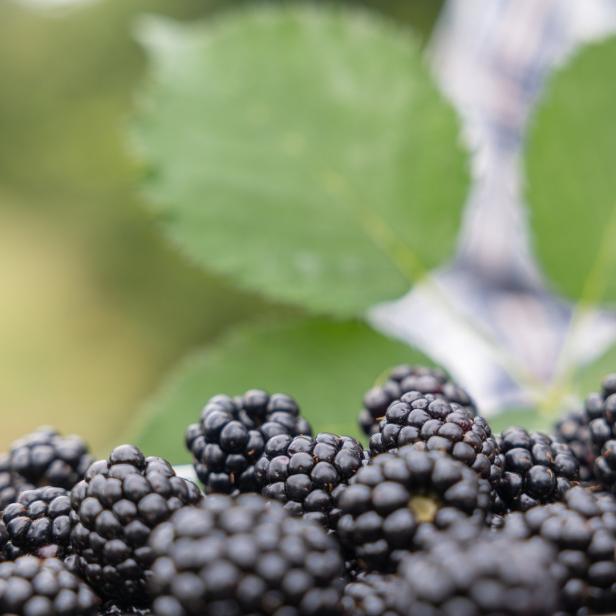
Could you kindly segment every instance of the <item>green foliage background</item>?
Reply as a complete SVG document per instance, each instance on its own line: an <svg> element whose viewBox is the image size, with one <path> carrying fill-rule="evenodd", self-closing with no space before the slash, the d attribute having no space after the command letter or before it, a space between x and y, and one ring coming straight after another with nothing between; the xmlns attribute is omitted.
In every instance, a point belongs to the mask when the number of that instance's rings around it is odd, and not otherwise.
<svg viewBox="0 0 616 616"><path fill-rule="evenodd" d="M0 3L0 207L0 277L3 286L0 307L0 403L3 420L0 451L15 437L41 424L52 422L62 430L82 433L101 454L130 428L136 411L178 359L222 335L227 328L249 316L276 320L297 315L297 311L269 303L251 294L234 290L225 282L190 265L163 240L135 190L140 170L127 152L123 131L133 108L135 86L144 78L145 56L133 37L135 20L146 11L186 20L209 16L222 7L228 9L243 3L230 1L105 0L69 10L36 11L8 0ZM431 0L373 0L349 4L365 4L403 23L412 22L425 41L441 5ZM360 392L368 383L356 383Z"/></svg>

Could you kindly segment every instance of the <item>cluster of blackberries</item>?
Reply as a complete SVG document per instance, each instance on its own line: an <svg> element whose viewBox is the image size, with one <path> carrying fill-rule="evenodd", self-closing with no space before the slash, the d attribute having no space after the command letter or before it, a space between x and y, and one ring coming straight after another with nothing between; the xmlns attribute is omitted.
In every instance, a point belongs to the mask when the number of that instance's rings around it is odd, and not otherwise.
<svg viewBox="0 0 616 616"><path fill-rule="evenodd" d="M187 429L185 440L204 490L177 475L167 460L147 456L130 444L115 448L107 459L92 462L83 441L45 429L18 441L0 461L0 613L28 616L152 614L162 616L449 616L586 614L616 612L616 376L606 378L601 393L588 398L585 409L560 421L553 436L512 427L495 436L469 396L440 370L405 366L394 369L385 383L367 392L359 420L370 441L366 449L353 437L313 432L292 397L253 389L238 397L219 395L207 402L198 421Z"/></svg>

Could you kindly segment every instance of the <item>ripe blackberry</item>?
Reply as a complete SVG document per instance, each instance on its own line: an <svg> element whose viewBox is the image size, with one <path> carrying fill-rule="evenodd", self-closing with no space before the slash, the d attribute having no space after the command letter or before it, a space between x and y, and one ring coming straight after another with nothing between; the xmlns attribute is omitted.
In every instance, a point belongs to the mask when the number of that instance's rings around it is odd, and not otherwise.
<svg viewBox="0 0 616 616"><path fill-rule="evenodd" d="M542 433L536 432L530 433L519 427L512 427L503 431L499 440L500 450L504 456L505 466L503 476L497 487L498 495L508 509L524 511L538 504L554 502L561 499L566 490L579 480L579 463L568 445L559 442Z"/></svg>
<svg viewBox="0 0 616 616"><path fill-rule="evenodd" d="M315 520L327 527L334 527L339 517L340 512L335 503L336 495L361 466L365 458L364 448L353 438L326 433L320 433L314 438L304 435L293 437L286 434L277 435L267 441L263 455L255 465L255 475L263 495L281 502L288 511L296 516L304 516Z"/></svg>
<svg viewBox="0 0 616 616"><path fill-rule="evenodd" d="M263 452L265 444L273 435L286 434L293 436L301 434L311 435L311 429L307 421L301 417L297 403L290 397L284 394L269 394L260 390L249 390L242 396L234 398L224 395L218 395L210 399L202 411L199 423L190 425L186 432L186 445L193 455L195 471L205 487L206 493L254 492L258 490L253 467Z"/></svg>
<svg viewBox="0 0 616 616"><path fill-rule="evenodd" d="M404 616L404 612L400 612L398 596L403 586L401 579L394 575L385 575L374 573L363 573L346 585L341 603L344 616Z"/></svg>
<svg viewBox="0 0 616 616"><path fill-rule="evenodd" d="M87 447L83 440L76 436L62 436L52 428L40 428L34 432L14 442L8 455L8 467L10 471L35 487L40 487L48 485L59 487L69 490L82 479L92 460Z"/></svg>
<svg viewBox="0 0 616 616"><path fill-rule="evenodd" d="M16 500L21 491L32 489L35 487L28 483L25 479L14 473L10 469L8 454L0 455L0 513L8 505Z"/></svg>
<svg viewBox="0 0 616 616"><path fill-rule="evenodd" d="M287 614L297 616L336 616L340 614L339 602L342 590L343 560L335 539L314 522L289 515L279 504L254 494L236 496L214 495L206 497L200 506L183 508L152 532L150 545L157 557L152 567L150 587L154 596L153 611L160 616L201 616L205 614L235 615L252 614L262 616Z"/></svg>
<svg viewBox="0 0 616 616"><path fill-rule="evenodd" d="M100 601L91 589L82 581L68 570L62 561L55 558L39 559L29 554L12 561L0 562L0 613L15 616L95 616Z"/></svg>
<svg viewBox="0 0 616 616"><path fill-rule="evenodd" d="M579 472L580 480L584 482L588 482L594 479L593 465L596 457L593 451L592 443L588 421L585 412L576 411L569 414L555 424L555 435L556 439L567 444L571 449L579 463Z"/></svg>
<svg viewBox="0 0 616 616"><path fill-rule="evenodd" d="M574 614L581 608L587 608L592 613L607 611L612 612L616 602L616 502L611 494L594 493L579 486L570 489L565 495L563 502L535 507L524 513L517 512L506 515L503 533L518 538L540 536L557 549L553 568L561 585L562 609Z"/></svg>
<svg viewBox="0 0 616 616"><path fill-rule="evenodd" d="M3 549L5 557L12 560L22 554L33 554L40 557L63 557L69 553L70 536L76 517L71 508L70 493L62 488L47 487L21 492L16 501L5 508L0 525L3 529L0 533L0 545Z"/></svg>
<svg viewBox="0 0 616 616"><path fill-rule="evenodd" d="M384 384L371 388L364 396L363 407L359 415L359 426L368 437L377 432L379 423L384 416L390 404L406 393L412 391L417 391L423 394L430 394L467 408L472 414L476 414L476 407L468 393L462 388L450 380L444 371L437 368L431 368L419 366L400 365L391 370Z"/></svg>
<svg viewBox="0 0 616 616"><path fill-rule="evenodd" d="M139 606L148 602L145 577L152 559L152 551L147 545L151 529L184 505L199 502L201 495L196 485L176 476L171 466L161 458L144 456L139 449L129 444L114 449L108 459L95 462L88 470L85 478L73 488L71 496L72 506L77 515L77 522L71 533L71 546L77 557L78 570L103 598Z"/></svg>
<svg viewBox="0 0 616 616"><path fill-rule="evenodd" d="M414 535L423 524L430 523L442 529L469 517L484 520L489 504L490 485L470 468L446 454L437 451L429 452L408 445L393 453L386 453L375 457L352 478L349 486L339 493L338 502L342 514L337 529L342 544L357 560L362 569L391 571L400 552L414 547Z"/></svg>
<svg viewBox="0 0 616 616"><path fill-rule="evenodd" d="M524 541L487 532L463 540L450 538L446 532L428 548L421 552L406 555L400 565L399 574L405 584L405 592L398 594L401 613L416 616L458 615L543 616L552 616L558 608L558 588L556 579L552 575L550 569L555 552L549 544L538 538Z"/></svg>
<svg viewBox="0 0 616 616"><path fill-rule="evenodd" d="M493 484L501 480L503 462L496 439L492 435L491 430L485 419L474 414L470 409L434 396L412 391L405 394L389 406L379 426L379 431L370 437L370 450L373 455L411 444L420 444L428 450L438 450L445 451L471 468L484 478L489 479Z"/></svg>

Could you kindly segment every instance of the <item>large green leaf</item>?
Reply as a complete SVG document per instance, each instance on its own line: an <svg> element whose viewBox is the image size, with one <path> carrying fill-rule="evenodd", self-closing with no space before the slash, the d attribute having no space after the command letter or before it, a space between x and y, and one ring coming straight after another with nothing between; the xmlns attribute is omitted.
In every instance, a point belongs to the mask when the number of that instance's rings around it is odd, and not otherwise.
<svg viewBox="0 0 616 616"><path fill-rule="evenodd" d="M536 236L536 249L542 265L559 290L569 296L589 304L603 299L616 301L616 123L613 118L616 107L616 38L586 48L553 78L533 122L527 154L528 196L531 208L532 225Z"/></svg>
<svg viewBox="0 0 616 616"><path fill-rule="evenodd" d="M407 346L384 337L360 322L335 322L313 319L280 325L254 325L239 329L221 340L218 345L195 355L182 364L155 398L144 409L138 429L136 441L146 452L164 456L176 463L190 459L183 446L183 434L187 425L198 420L201 408L210 397L218 393L238 394L250 388L263 388L271 392L282 391L295 397L316 431L330 431L358 436L356 421L363 394L383 370L402 362L430 364L429 360Z"/></svg>
<svg viewBox="0 0 616 616"><path fill-rule="evenodd" d="M141 94L142 103L135 124L136 143L150 170L144 187L169 236L195 261L232 277L239 284L277 299L340 315L356 314L377 302L402 295L412 282L452 254L467 184L465 157L457 142L457 120L431 82L412 35L379 17L343 8L263 5L229 13L201 25L184 25L157 18L145 19L138 31L150 58L150 79Z"/></svg>

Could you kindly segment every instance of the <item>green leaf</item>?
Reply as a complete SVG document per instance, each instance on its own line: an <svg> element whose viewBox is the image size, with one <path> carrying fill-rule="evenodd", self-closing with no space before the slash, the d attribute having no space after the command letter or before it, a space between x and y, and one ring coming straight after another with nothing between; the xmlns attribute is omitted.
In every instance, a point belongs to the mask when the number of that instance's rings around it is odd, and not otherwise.
<svg viewBox="0 0 616 616"><path fill-rule="evenodd" d="M542 265L559 291L572 298L591 304L604 300L616 301L616 124L613 119L616 106L616 39L612 39L587 47L553 78L533 122L527 153L528 197L531 208L531 218L536 237L536 249Z"/></svg>
<svg viewBox="0 0 616 616"><path fill-rule="evenodd" d="M232 12L203 24L184 25L153 17L142 22L138 32L150 60L150 78L140 95L142 103L133 128L137 145L150 171L143 187L171 239L196 262L229 276L238 284L283 301L338 315L354 315L381 301L398 297L407 291L411 283L452 255L467 185L466 157L457 143L458 129L455 115L433 86L412 35L376 15L340 8L267 5Z"/></svg>
<svg viewBox="0 0 616 616"><path fill-rule="evenodd" d="M166 457L175 463L190 460L183 443L183 434L187 425L198 420L201 409L209 398L218 393L239 394L250 388L262 388L271 392L282 391L295 397L315 431L326 431L359 436L356 421L363 395L384 369L403 362L431 364L424 356L404 345L382 336L363 324L355 321L335 322L318 319L311 319L279 325L253 325L238 329L214 346L191 357L178 368L159 393L143 411L136 441L146 452Z"/></svg>

